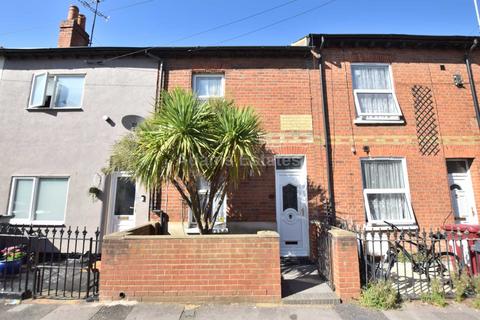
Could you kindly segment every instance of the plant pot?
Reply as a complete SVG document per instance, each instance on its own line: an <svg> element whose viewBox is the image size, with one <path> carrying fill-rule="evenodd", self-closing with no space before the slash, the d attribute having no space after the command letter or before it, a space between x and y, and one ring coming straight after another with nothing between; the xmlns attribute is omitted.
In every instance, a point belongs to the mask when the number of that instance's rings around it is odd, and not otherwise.
<svg viewBox="0 0 480 320"><path fill-rule="evenodd" d="M21 268L22 264L22 259L16 259L18 260L6 261L0 261L0 277L3 275L12 275L20 273Z"/></svg>

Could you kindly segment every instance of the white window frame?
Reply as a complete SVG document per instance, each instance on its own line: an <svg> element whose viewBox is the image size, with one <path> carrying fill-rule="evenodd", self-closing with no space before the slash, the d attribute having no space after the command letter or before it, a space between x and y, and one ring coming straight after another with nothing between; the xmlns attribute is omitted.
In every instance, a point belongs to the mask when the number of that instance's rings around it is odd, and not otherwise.
<svg viewBox="0 0 480 320"><path fill-rule="evenodd" d="M226 227L227 213L227 196L225 196L225 197L222 204L221 205L223 211L219 211L219 213L215 222L214 228L214 232L228 232L228 228ZM196 222L194 222L194 217L191 209L189 207L188 214L187 229L187 233L199 233L199 231L198 226ZM198 193L204 195L209 193L210 189L208 188L198 189ZM221 215L222 212L224 217L225 217L225 221L219 221L218 219ZM223 224L224 228L220 228Z"/></svg>
<svg viewBox="0 0 480 320"><path fill-rule="evenodd" d="M58 73L40 72L33 75L31 83L30 96L28 101L28 105L27 109L32 110L43 110L47 109L62 110L80 110L83 108L85 85L86 73ZM63 76L68 77L83 77L84 81L81 91L80 105L77 107L55 107L55 97L58 78ZM32 100L34 92L35 84L35 79L41 75L46 75L47 79L45 85L43 89L43 103L41 106L32 104ZM49 106L45 106L47 95L46 96L49 81L52 77L54 82L53 90Z"/></svg>
<svg viewBox="0 0 480 320"><path fill-rule="evenodd" d="M354 79L354 75L353 70L355 66L367 66L388 67L389 73L389 77L390 85L391 89L353 89L354 98L357 117L354 123L405 123L401 118L403 115L400 108L395 91L393 78L392 65L385 63L351 63L351 69L352 89L353 87ZM396 110L396 112L392 113L374 113L376 114L362 112L360 106L358 95L363 93L382 93L391 94L393 98Z"/></svg>
<svg viewBox="0 0 480 320"><path fill-rule="evenodd" d="M8 216L12 217L9 222L13 224L22 224L45 225L63 225L65 221L65 218L68 205L68 197L70 182L70 177L62 175L60 176L16 176L12 177L11 184L7 215ZM38 193L38 187L40 179L67 179L67 186L65 204L64 212L62 220L34 220L34 211ZM30 200L29 211L29 219L16 219L12 211L13 209L13 204L15 193L16 193L17 183L18 180L30 180L33 182L32 187L32 192Z"/></svg>
<svg viewBox="0 0 480 320"><path fill-rule="evenodd" d="M377 157L373 158L360 158L360 167L362 178L362 185L364 202L365 210L367 217L367 225L372 226L385 226L385 220L393 224L398 225L416 225L416 221L414 216L411 199L410 192L407 168L406 159L401 157ZM396 161L400 160L402 162L402 166L404 183L405 188L375 189L366 189L363 183L364 178L363 173L362 163L368 161L381 161L379 160ZM409 218L401 220L390 220L386 219L378 220L373 220L372 217L368 200L368 194L404 194L407 202L407 206Z"/></svg>
<svg viewBox="0 0 480 320"><path fill-rule="evenodd" d="M200 73L198 74L194 74L193 77L192 82L193 80L192 87L193 91L197 96L198 99L204 101L205 99L205 101L212 98L223 98L225 94L225 75L221 73ZM209 77L220 77L221 79L221 94L217 96L207 96L209 95L201 96L197 95L197 81L195 81L199 78L206 78Z"/></svg>

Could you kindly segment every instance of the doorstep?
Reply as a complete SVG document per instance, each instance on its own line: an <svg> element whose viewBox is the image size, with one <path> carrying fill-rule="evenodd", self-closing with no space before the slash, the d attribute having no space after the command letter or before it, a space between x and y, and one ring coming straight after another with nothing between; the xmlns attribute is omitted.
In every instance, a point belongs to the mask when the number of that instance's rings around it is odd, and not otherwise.
<svg viewBox="0 0 480 320"><path fill-rule="evenodd" d="M304 259L288 259L282 258L281 262L282 282L282 304L298 304L321 305L335 305L340 303L340 300L330 287L326 281L320 277L318 270L316 265Z"/></svg>

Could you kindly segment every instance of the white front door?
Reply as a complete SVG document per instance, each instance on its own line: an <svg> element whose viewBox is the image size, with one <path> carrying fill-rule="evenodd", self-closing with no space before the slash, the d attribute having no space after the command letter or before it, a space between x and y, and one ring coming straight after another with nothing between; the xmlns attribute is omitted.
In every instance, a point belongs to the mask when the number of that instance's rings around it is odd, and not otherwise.
<svg viewBox="0 0 480 320"><path fill-rule="evenodd" d="M276 158L276 213L277 227L280 237L280 246L281 256L309 256L308 216L307 184L305 156L282 156Z"/></svg>
<svg viewBox="0 0 480 320"><path fill-rule="evenodd" d="M464 159L457 159L453 160L447 160L448 180L453 211L455 218L455 222L459 224L478 224L478 219L475 202L472 182L471 180L468 160Z"/></svg>
<svg viewBox="0 0 480 320"><path fill-rule="evenodd" d="M117 172L112 175L111 193L110 212L110 232L124 231L135 226L135 207L136 187L135 182L130 179L128 173Z"/></svg>

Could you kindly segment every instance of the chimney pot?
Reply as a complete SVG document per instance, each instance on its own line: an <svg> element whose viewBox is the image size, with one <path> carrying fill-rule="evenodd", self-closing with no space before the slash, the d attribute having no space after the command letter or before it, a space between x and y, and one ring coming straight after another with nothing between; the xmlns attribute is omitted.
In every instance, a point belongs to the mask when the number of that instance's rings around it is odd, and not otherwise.
<svg viewBox="0 0 480 320"><path fill-rule="evenodd" d="M83 14L79 14L78 19L77 17L77 22L79 26L80 26L82 30L85 30L86 22L86 16Z"/></svg>
<svg viewBox="0 0 480 320"><path fill-rule="evenodd" d="M77 6L73 5L72 4L69 8L67 19L68 20L76 20L78 18L79 14L79 8Z"/></svg>

